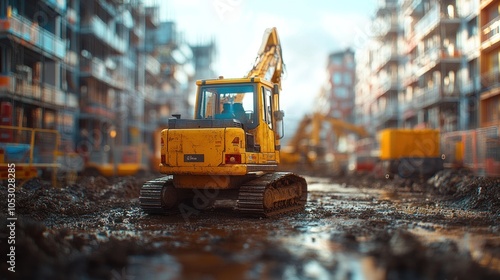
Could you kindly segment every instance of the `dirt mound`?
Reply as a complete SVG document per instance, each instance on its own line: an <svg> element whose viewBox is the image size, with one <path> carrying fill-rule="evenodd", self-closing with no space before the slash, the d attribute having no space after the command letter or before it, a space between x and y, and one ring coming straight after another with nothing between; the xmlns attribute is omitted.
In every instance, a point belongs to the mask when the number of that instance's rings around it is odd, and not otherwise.
<svg viewBox="0 0 500 280"><path fill-rule="evenodd" d="M388 242L381 242L382 246L377 249L372 255L376 256L382 266L387 268L386 279L494 279L498 277L498 273L488 270L482 268L478 263L471 261L471 257L468 252L464 252L459 249L456 243L449 241L439 241L426 245L421 243L416 236L404 230L396 230L389 238ZM383 237L388 237L385 233Z"/></svg>
<svg viewBox="0 0 500 280"><path fill-rule="evenodd" d="M66 186L59 188L55 188L44 182L40 182L36 184L31 183L29 188L16 189L16 214L25 215L36 220L43 220L52 215L57 215L76 216L93 213L114 207L130 203L137 200L139 196L142 181L131 177L121 178L111 181L103 177L83 177L75 184ZM6 187L0 187L0 200L7 201L8 192ZM7 213L7 204L0 204L0 213Z"/></svg>
<svg viewBox="0 0 500 280"><path fill-rule="evenodd" d="M427 183L434 187L434 190L442 194L451 195L450 201L455 205L462 209L474 209L478 210L489 211L497 216L500 216L500 178L489 178L473 176L468 170L444 170L439 172L427 181Z"/></svg>
<svg viewBox="0 0 500 280"><path fill-rule="evenodd" d="M127 265L129 257L133 255L150 255L158 251L149 245L135 238L124 240L119 240L113 237L103 238L95 234L85 233L74 234L68 229L54 230L48 228L41 223L27 218L20 217L16 222L16 265L19 269L9 275L9 279L33 279L34 275L38 279L111 279L115 274L120 276L120 271ZM2 222L0 233L0 248L2 252L7 252L7 238L8 234L6 225ZM0 267L1 271L7 271L8 266L7 262L1 262ZM0 221L6 221L6 216L0 216Z"/></svg>

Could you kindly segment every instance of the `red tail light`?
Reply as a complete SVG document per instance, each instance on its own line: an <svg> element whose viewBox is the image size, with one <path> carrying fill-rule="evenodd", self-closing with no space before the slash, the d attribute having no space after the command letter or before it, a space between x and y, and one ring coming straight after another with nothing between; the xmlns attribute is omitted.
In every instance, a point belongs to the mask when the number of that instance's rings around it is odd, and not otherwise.
<svg viewBox="0 0 500 280"><path fill-rule="evenodd" d="M226 154L225 157L225 164L241 164L241 154Z"/></svg>
<svg viewBox="0 0 500 280"><path fill-rule="evenodd" d="M163 153L161 156L161 164L165 165L166 163L166 157Z"/></svg>

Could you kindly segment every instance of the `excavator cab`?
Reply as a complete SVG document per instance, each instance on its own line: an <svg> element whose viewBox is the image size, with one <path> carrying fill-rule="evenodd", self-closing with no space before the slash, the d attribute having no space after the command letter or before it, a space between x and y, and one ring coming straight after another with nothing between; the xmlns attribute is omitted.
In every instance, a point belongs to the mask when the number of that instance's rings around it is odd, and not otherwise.
<svg viewBox="0 0 500 280"><path fill-rule="evenodd" d="M197 113L195 115L195 119L235 119L241 122L245 128L249 128L256 124L258 120L255 120L255 104L256 92L255 85L251 84L243 84L239 85L204 85L200 87L197 109Z"/></svg>
<svg viewBox="0 0 500 280"><path fill-rule="evenodd" d="M273 84L259 78L242 78L238 79L218 79L198 81L197 101L194 119L169 119L168 128L161 133L164 145L161 154L161 160L160 171L167 174L190 175L245 175L251 172L276 170L279 160L280 139L277 128L283 114L274 113L280 111L278 105L279 100L278 92L273 92ZM191 158L196 158L204 160L188 160Z"/></svg>

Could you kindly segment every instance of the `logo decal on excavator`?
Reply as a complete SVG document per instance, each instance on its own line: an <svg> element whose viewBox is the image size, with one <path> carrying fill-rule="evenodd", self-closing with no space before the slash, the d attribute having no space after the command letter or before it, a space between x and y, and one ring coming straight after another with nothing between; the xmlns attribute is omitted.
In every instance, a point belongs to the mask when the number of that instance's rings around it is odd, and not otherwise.
<svg viewBox="0 0 500 280"><path fill-rule="evenodd" d="M185 154L184 157L184 162L204 162L204 154Z"/></svg>

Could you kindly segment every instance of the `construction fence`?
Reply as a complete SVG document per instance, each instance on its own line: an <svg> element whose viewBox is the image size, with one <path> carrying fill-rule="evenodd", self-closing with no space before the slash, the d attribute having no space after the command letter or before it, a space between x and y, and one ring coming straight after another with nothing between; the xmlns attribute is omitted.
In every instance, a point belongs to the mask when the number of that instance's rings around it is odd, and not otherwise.
<svg viewBox="0 0 500 280"><path fill-rule="evenodd" d="M10 167L15 166L15 178L20 183L27 180L43 176L52 178L53 184L56 187L58 179L72 176L71 170L67 170L61 169L61 159L69 155L59 152L60 136L57 130L31 128L8 126L0 126L0 180L8 179ZM60 173L64 170L64 174Z"/></svg>
<svg viewBox="0 0 500 280"><path fill-rule="evenodd" d="M500 137L498 127L494 126L492 127L481 128L472 130L443 133L441 136L441 144L443 153L445 157L445 167L464 167L474 171L477 176L500 177Z"/></svg>

